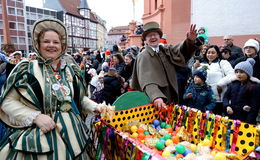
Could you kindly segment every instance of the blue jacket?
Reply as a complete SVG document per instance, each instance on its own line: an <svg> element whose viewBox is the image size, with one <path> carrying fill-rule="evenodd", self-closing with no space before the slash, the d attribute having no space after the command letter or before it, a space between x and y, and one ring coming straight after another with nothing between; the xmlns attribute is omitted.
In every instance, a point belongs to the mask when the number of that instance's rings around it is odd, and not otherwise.
<svg viewBox="0 0 260 160"><path fill-rule="evenodd" d="M202 111L203 112L208 111L206 110L212 111L214 108L216 104L216 100L210 86L206 84L202 85L197 85L193 83L186 89L186 91L183 97L184 101L186 101L186 104L190 107L198 109ZM188 93L192 93L192 97L191 98L187 98L186 96Z"/></svg>
<svg viewBox="0 0 260 160"><path fill-rule="evenodd" d="M239 82L241 81L236 80L229 84L228 88L224 95L223 101L223 105L226 109L228 105L229 106L231 107L234 113L231 115L228 114L229 118L233 119L237 119L247 123L255 124L256 122L256 118L258 113L259 107L257 106L259 102L257 104L257 97L259 97L259 87L255 87L257 86L255 82L249 81L251 88L248 92L248 86L244 83ZM244 111L243 108L246 104L247 105L251 107L251 110L248 112Z"/></svg>

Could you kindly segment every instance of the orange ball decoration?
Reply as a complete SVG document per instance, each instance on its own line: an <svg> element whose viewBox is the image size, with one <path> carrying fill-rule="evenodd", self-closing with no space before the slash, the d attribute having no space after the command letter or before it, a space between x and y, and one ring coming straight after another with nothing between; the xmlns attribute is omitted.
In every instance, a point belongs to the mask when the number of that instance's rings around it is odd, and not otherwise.
<svg viewBox="0 0 260 160"><path fill-rule="evenodd" d="M138 138L140 140L144 140L145 138L145 137L144 133L139 133Z"/></svg>
<svg viewBox="0 0 260 160"><path fill-rule="evenodd" d="M177 159L185 157L181 154L177 154L176 156L176 160Z"/></svg>
<svg viewBox="0 0 260 160"><path fill-rule="evenodd" d="M163 150L157 150L157 152L160 156L161 154L162 156Z"/></svg>
<svg viewBox="0 0 260 160"><path fill-rule="evenodd" d="M178 144L179 142L179 137L175 136L172 136L172 141L174 144Z"/></svg>
<svg viewBox="0 0 260 160"><path fill-rule="evenodd" d="M173 131L173 129L171 127L167 127L166 129L170 135Z"/></svg>
<svg viewBox="0 0 260 160"><path fill-rule="evenodd" d="M139 127L137 131L139 134L142 133L144 133L145 130L141 127Z"/></svg>

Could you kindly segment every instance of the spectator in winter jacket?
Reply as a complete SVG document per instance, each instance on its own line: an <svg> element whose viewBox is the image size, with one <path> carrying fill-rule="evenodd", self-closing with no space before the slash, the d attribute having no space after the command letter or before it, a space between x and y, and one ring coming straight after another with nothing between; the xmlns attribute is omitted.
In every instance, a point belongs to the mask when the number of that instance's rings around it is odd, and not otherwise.
<svg viewBox="0 0 260 160"><path fill-rule="evenodd" d="M112 54L113 68L115 68L118 74L121 74L122 71L124 66L124 59L122 55L119 53L117 53L113 55Z"/></svg>
<svg viewBox="0 0 260 160"><path fill-rule="evenodd" d="M228 46L222 46L220 47L220 51L222 58L222 59L227 60L230 64L234 63L234 62L237 58L232 57L231 54L231 48Z"/></svg>
<svg viewBox="0 0 260 160"><path fill-rule="evenodd" d="M9 62L5 56L4 54L0 53L0 92L1 94L1 89L6 80L7 76L6 75L6 69L7 65Z"/></svg>
<svg viewBox="0 0 260 160"><path fill-rule="evenodd" d="M245 61L249 58L253 58L255 61L255 63L253 67L253 77L255 77L259 79L260 79L260 57L258 53L259 51L259 42L253 39L249 39L244 45L243 49L244 51L244 56L239 58L232 63L232 65L233 67L240 62Z"/></svg>
<svg viewBox="0 0 260 160"><path fill-rule="evenodd" d="M227 35L223 37L224 45L225 46L229 46L231 50L231 55L232 59L235 59L240 57L243 56L243 52L241 48L235 45L234 45L233 41L234 41L233 37L231 35Z"/></svg>
<svg viewBox="0 0 260 160"><path fill-rule="evenodd" d="M107 74L105 74L104 79L104 88L100 91L102 91L102 96L100 101L102 102L104 101L107 103L105 104L110 104L112 105L118 96L119 97L121 94L121 87L123 86L123 82L122 77L118 75L116 70L114 69L116 68L110 68Z"/></svg>
<svg viewBox="0 0 260 160"><path fill-rule="evenodd" d="M96 102L98 103L102 103L102 90L104 87L104 71L101 71L99 75L98 76L98 80L97 85L94 91L93 92L94 97Z"/></svg>
<svg viewBox="0 0 260 160"><path fill-rule="evenodd" d="M129 87L129 80L131 79L132 71L133 73L133 68L135 60L132 55L128 53L128 54L124 56L125 65L124 66L121 72L122 73L118 73L121 74L119 75L123 77L125 81L124 83L124 87L125 93Z"/></svg>
<svg viewBox="0 0 260 160"><path fill-rule="evenodd" d="M202 112L211 111L213 110L216 104L216 100L210 86L204 81L206 81L207 73L204 69L198 69L200 70L195 70L193 74L194 76L194 83L191 83L189 87L187 88L183 98L185 102L186 100L187 106L201 110Z"/></svg>
<svg viewBox="0 0 260 160"><path fill-rule="evenodd" d="M259 91L259 87L256 87L257 83L252 81L253 70L253 66L255 62L254 59L250 58L243 62L238 63L235 67L235 72L237 79L230 84L229 85L223 99L223 105L230 119L237 119L247 123L256 124L256 119L259 108L259 106L257 103L257 99L255 98L259 97Z"/></svg>

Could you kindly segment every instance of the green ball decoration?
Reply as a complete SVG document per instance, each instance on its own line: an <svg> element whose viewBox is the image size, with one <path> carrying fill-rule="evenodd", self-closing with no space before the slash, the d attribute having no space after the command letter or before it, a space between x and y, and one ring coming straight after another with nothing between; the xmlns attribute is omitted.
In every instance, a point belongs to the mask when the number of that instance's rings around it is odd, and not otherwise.
<svg viewBox="0 0 260 160"><path fill-rule="evenodd" d="M177 153L182 154L185 152L185 146L182 145L182 144L178 144L177 143L176 148Z"/></svg>
<svg viewBox="0 0 260 160"><path fill-rule="evenodd" d="M145 135L149 135L150 134L149 131L145 131L144 133Z"/></svg>
<svg viewBox="0 0 260 160"><path fill-rule="evenodd" d="M166 140L165 137L159 137L160 140Z"/></svg>
<svg viewBox="0 0 260 160"><path fill-rule="evenodd" d="M170 134L165 134L164 137L165 140L170 139L172 138Z"/></svg>
<svg viewBox="0 0 260 160"><path fill-rule="evenodd" d="M166 128L166 123L165 122L161 122L160 127L162 128Z"/></svg>
<svg viewBox="0 0 260 160"><path fill-rule="evenodd" d="M149 160L150 156L148 153L144 152L141 158L141 160Z"/></svg>
<svg viewBox="0 0 260 160"><path fill-rule="evenodd" d="M165 148L165 146L163 142L161 141L159 141L157 142L155 147L157 148L155 149L161 150Z"/></svg>
<svg viewBox="0 0 260 160"><path fill-rule="evenodd" d="M167 124L165 128L169 127L173 127L169 124Z"/></svg>

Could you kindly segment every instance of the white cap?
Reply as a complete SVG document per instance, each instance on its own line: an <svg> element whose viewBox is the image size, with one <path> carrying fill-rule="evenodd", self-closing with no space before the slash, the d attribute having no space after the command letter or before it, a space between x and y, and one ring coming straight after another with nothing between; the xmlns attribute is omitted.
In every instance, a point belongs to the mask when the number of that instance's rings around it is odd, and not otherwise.
<svg viewBox="0 0 260 160"><path fill-rule="evenodd" d="M248 47L254 47L256 50L257 53L259 50L259 45L258 41L257 41L253 39L250 39L245 43L243 48Z"/></svg>

